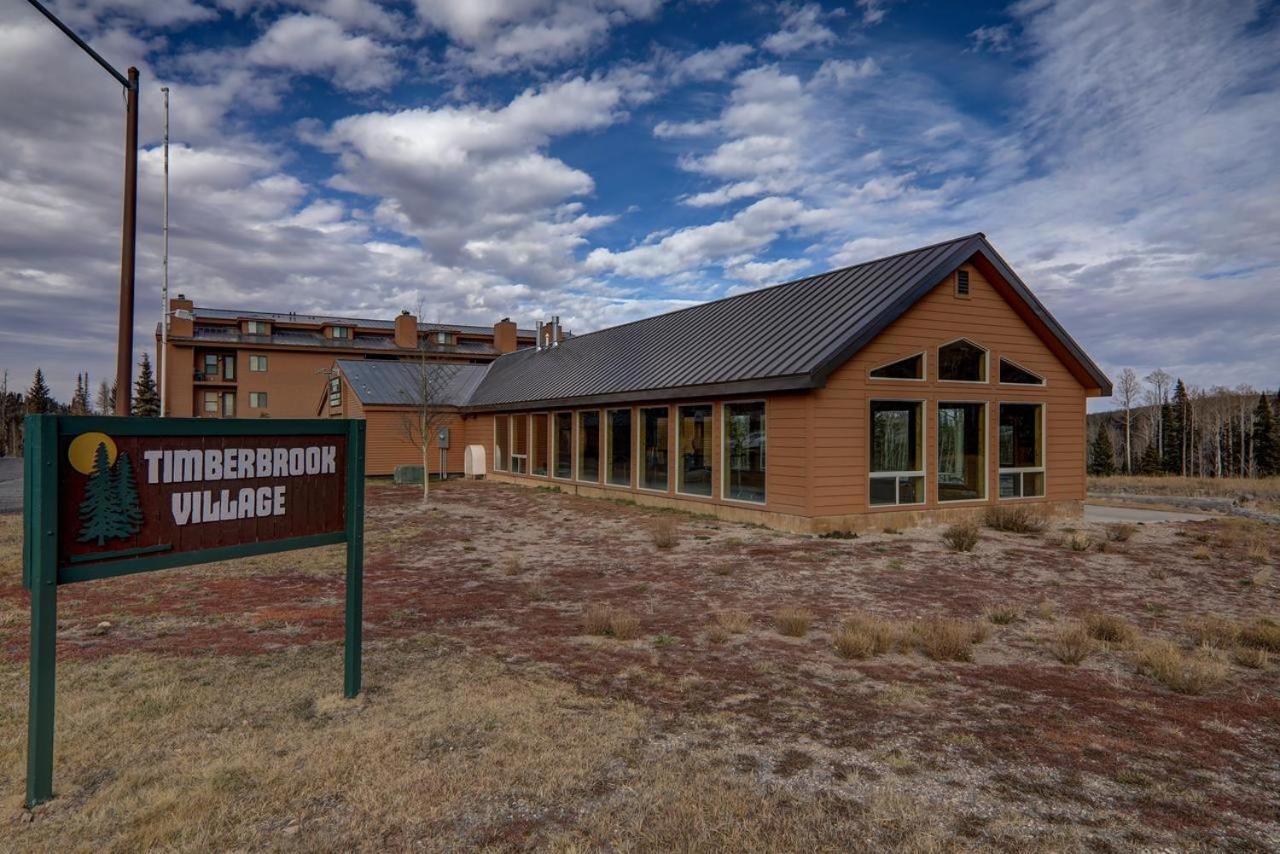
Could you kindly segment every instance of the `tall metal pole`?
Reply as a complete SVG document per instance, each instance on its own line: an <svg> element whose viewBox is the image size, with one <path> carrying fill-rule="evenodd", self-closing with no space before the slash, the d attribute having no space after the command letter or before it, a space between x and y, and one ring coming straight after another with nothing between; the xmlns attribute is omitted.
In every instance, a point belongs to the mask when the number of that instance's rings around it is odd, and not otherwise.
<svg viewBox="0 0 1280 854"><path fill-rule="evenodd" d="M118 331L116 415L125 416L130 414L133 341L134 296L136 240L138 117L139 73L135 66L127 71L128 83L126 90L126 143Z"/></svg>
<svg viewBox="0 0 1280 854"><path fill-rule="evenodd" d="M167 347L169 327L169 298L168 294L169 264L169 87L162 87L164 111L163 160L164 185L163 190L163 226L162 299L162 334L161 351L159 355L160 367L160 417L166 417L168 352Z"/></svg>

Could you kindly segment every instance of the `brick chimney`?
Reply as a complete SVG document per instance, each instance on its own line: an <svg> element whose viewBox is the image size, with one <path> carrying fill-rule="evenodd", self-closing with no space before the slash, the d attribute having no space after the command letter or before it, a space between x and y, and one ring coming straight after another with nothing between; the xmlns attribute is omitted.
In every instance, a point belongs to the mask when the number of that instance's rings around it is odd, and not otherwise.
<svg viewBox="0 0 1280 854"><path fill-rule="evenodd" d="M416 349L418 345L418 321L416 317L405 309L395 320L394 340L397 347L409 349Z"/></svg>
<svg viewBox="0 0 1280 854"><path fill-rule="evenodd" d="M194 323L191 313L194 309L194 304L192 300L187 298L181 293L175 298L170 298L169 304L170 316L169 335L179 337L192 337L194 333ZM186 317L178 316L174 313L179 311L186 312Z"/></svg>
<svg viewBox="0 0 1280 854"><path fill-rule="evenodd" d="M494 325L494 334L493 345L500 354L513 353L517 348L517 325L508 318L504 318Z"/></svg>

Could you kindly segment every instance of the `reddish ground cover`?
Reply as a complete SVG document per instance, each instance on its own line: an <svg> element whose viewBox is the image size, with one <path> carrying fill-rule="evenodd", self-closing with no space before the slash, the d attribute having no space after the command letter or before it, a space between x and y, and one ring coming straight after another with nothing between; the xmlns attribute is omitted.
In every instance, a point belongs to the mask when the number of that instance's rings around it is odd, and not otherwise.
<svg viewBox="0 0 1280 854"><path fill-rule="evenodd" d="M1188 625L1211 613L1243 624L1280 615L1280 586L1268 567L1280 550L1280 529L1204 523L1140 527L1126 540L1083 524L1026 536L985 530L973 553L950 552L935 528L834 540L802 536L597 500L485 483L451 483L433 491L432 507L423 510L411 488L370 487L366 576L366 640L370 643L426 632L571 681L587 692L626 698L660 713L663 741L722 751L726 765L767 785L859 797L887 777L908 781L918 794L960 814L969 836L999 843L1002 831L993 818L1013 806L1030 827L1076 826L1099 847L1205 844L1264 850L1280 844L1280 676L1274 659L1257 668L1238 665L1227 648L1204 654L1224 676L1197 696L1178 693L1138 670L1138 652L1148 639L1173 639L1192 654ZM60 593L60 655L93 658L125 650L194 655L267 653L342 637L342 552L334 548L79 585ZM967 661L935 661L913 650L850 661L834 652L831 639L842 619L859 610L895 619L903 626L937 614L971 619L986 630ZM1138 631L1137 640L1096 644L1079 666L1060 664L1051 653L1054 634L1087 611L1122 618ZM626 641L584 633L583 611L594 604L639 621L638 637ZM813 625L802 637L786 637L773 628L773 614L784 606L810 611ZM11 661L26 657L26 623L0 620L0 651ZM11 614L26 601L14 573L5 573L0 600ZM738 611L751 619L745 632L717 631L715 616ZM675 546L660 549L653 540L657 525L675 525ZM996 605L1013 615L997 624L983 614ZM1074 536L1089 542L1078 551L1065 541Z"/></svg>

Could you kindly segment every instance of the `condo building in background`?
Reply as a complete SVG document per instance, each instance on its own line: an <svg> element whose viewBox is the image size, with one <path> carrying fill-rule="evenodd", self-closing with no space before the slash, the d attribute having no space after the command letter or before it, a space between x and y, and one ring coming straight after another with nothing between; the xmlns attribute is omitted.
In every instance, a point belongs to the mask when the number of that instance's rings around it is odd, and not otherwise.
<svg viewBox="0 0 1280 854"><path fill-rule="evenodd" d="M423 323L407 311L389 320L204 308L182 294L170 301L171 316L167 347L162 347L159 326L156 335L160 363L165 363L165 415L178 417L241 418L266 417L315 417L317 399L331 382L335 360L373 360L393 362L424 357L436 361L478 366L535 343L535 333L504 317L491 327L443 323Z"/></svg>

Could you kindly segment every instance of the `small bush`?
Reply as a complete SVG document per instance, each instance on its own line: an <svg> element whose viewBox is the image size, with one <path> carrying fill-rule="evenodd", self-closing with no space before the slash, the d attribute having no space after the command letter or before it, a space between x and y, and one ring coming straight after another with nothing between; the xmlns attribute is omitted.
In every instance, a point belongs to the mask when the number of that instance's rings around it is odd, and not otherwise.
<svg viewBox="0 0 1280 854"><path fill-rule="evenodd" d="M1121 617L1097 612L1091 612L1085 616L1084 622L1089 634L1093 639L1113 644L1122 644L1133 640L1137 634L1136 629Z"/></svg>
<svg viewBox="0 0 1280 854"><path fill-rule="evenodd" d="M1155 679L1175 692L1191 695L1199 695L1218 686L1227 678L1228 672L1226 666L1212 655L1211 651L1202 648L1191 654L1186 653L1177 645L1168 641L1151 641L1138 650L1137 663L1139 673Z"/></svg>
<svg viewBox="0 0 1280 854"><path fill-rule="evenodd" d="M711 570L715 575L722 576L727 576L732 574L734 569L733 564L726 562L712 564Z"/></svg>
<svg viewBox="0 0 1280 854"><path fill-rule="evenodd" d="M838 653L847 658L864 659L898 649L905 641L905 633L899 623L863 611L846 618L832 640Z"/></svg>
<svg viewBox="0 0 1280 854"><path fill-rule="evenodd" d="M798 607L784 607L774 613L774 623L778 633L791 637L804 637L809 630L813 620L813 615L809 610Z"/></svg>
<svg viewBox="0 0 1280 854"><path fill-rule="evenodd" d="M986 638L986 625L974 621L938 616L932 616L919 621L912 627L917 645L922 653L932 659L942 661L970 661L972 656L972 646Z"/></svg>
<svg viewBox="0 0 1280 854"><path fill-rule="evenodd" d="M590 605L583 612L582 625L584 632L591 635L612 637L621 640L629 640L638 637L640 633L640 620L629 613L608 606Z"/></svg>
<svg viewBox="0 0 1280 854"><path fill-rule="evenodd" d="M844 531L836 530L820 534L818 538L827 539L838 539L845 540L856 539L859 535L855 532L847 530Z"/></svg>
<svg viewBox="0 0 1280 854"><path fill-rule="evenodd" d="M750 615L740 611L724 611L716 614L715 622L718 627L731 634L741 634L750 630L752 623Z"/></svg>
<svg viewBox="0 0 1280 854"><path fill-rule="evenodd" d="M1063 539L1063 546L1075 552L1083 552L1088 550L1092 545L1092 541L1090 537L1083 532L1077 531L1072 531Z"/></svg>
<svg viewBox="0 0 1280 854"><path fill-rule="evenodd" d="M502 571L505 576L512 577L521 573L524 568L519 556L511 555L506 558L502 566Z"/></svg>
<svg viewBox="0 0 1280 854"><path fill-rule="evenodd" d="M1035 613L1038 618L1045 620L1052 620L1056 619L1055 604L1050 600L1046 598L1040 600L1035 607Z"/></svg>
<svg viewBox="0 0 1280 854"><path fill-rule="evenodd" d="M987 509L984 518L984 524L989 528L1000 531L1023 534L1034 534L1043 532L1046 526L1046 522L1043 512L1024 506L998 506Z"/></svg>
<svg viewBox="0 0 1280 854"><path fill-rule="evenodd" d="M1084 623L1074 622L1060 627L1049 640L1048 647L1049 651L1059 662L1069 665L1079 665L1094 651L1095 643Z"/></svg>
<svg viewBox="0 0 1280 854"><path fill-rule="evenodd" d="M612 614L612 609L606 606L590 605L583 611L581 623L584 633L591 635L604 636L609 633Z"/></svg>
<svg viewBox="0 0 1280 854"><path fill-rule="evenodd" d="M1210 614L1190 620L1186 626L1191 639L1196 646L1202 646L1226 649L1233 647L1236 643L1241 631L1241 626L1237 622L1216 614Z"/></svg>
<svg viewBox="0 0 1280 854"><path fill-rule="evenodd" d="M656 548L663 550L671 549L679 544L679 530L675 520L668 517L658 518L652 527L652 540Z"/></svg>
<svg viewBox="0 0 1280 854"><path fill-rule="evenodd" d="M1011 624L1015 622L1019 619L1021 612L1016 606L1009 604L999 604L987 608L984 615L988 621L996 625L1002 626Z"/></svg>
<svg viewBox="0 0 1280 854"><path fill-rule="evenodd" d="M1137 531L1137 526L1130 523L1125 523L1117 522L1108 524L1105 529L1106 539L1111 542L1127 542Z"/></svg>
<svg viewBox="0 0 1280 854"><path fill-rule="evenodd" d="M1269 663L1270 654L1264 649L1241 646L1237 646L1232 651L1232 659L1238 666L1254 669L1266 669Z"/></svg>
<svg viewBox="0 0 1280 854"><path fill-rule="evenodd" d="M1270 583L1273 573L1272 567L1267 566L1254 573L1250 580L1251 587L1265 587Z"/></svg>
<svg viewBox="0 0 1280 854"><path fill-rule="evenodd" d="M1212 552L1205 546L1200 546L1193 551L1191 556L1194 560L1203 561L1209 561L1212 557Z"/></svg>
<svg viewBox="0 0 1280 854"><path fill-rule="evenodd" d="M1245 646L1265 650L1270 653L1280 653L1280 624L1268 618L1259 618L1241 628L1239 642Z"/></svg>
<svg viewBox="0 0 1280 854"><path fill-rule="evenodd" d="M970 552L975 548L979 540L979 528L974 522L961 522L950 526L943 532L943 541L953 550L959 552Z"/></svg>

